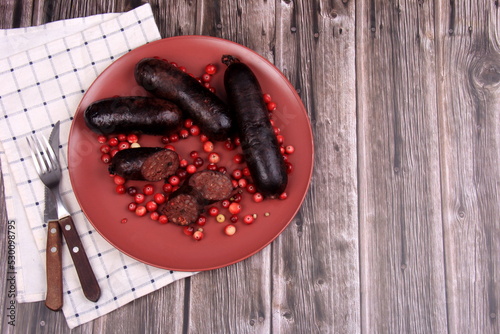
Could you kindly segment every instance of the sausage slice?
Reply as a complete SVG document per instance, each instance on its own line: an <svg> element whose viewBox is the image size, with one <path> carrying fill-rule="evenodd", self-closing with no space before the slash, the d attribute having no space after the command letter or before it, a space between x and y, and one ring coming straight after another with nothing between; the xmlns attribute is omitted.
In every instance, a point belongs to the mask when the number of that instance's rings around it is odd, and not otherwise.
<svg viewBox="0 0 500 334"><path fill-rule="evenodd" d="M121 150L112 158L111 163L108 169L111 174L119 175L130 180L144 180L153 182L163 180L174 174L177 170L179 166L179 158L177 153L171 150L157 147L140 147Z"/></svg>

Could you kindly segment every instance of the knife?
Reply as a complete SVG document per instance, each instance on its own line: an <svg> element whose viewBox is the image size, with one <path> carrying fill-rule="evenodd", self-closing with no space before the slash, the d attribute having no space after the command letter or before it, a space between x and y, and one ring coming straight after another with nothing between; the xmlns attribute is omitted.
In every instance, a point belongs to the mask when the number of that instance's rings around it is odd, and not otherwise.
<svg viewBox="0 0 500 334"><path fill-rule="evenodd" d="M44 220L47 225L46 268L47 290L45 305L53 311L57 311L61 309L63 304L62 283L62 237L57 214L56 201L53 195L49 189L45 186L45 199ZM57 122L52 130L49 138L49 142L54 151L58 153L59 147L59 122Z"/></svg>
<svg viewBox="0 0 500 334"><path fill-rule="evenodd" d="M67 245L81 285L83 293L88 300L95 302L100 298L101 292L98 282L91 266L80 238L72 219L71 215L61 215L61 212L57 212L56 218ZM55 150L57 158L59 155L59 122L57 122L54 128L51 146L58 148ZM65 212L68 209L63 208Z"/></svg>

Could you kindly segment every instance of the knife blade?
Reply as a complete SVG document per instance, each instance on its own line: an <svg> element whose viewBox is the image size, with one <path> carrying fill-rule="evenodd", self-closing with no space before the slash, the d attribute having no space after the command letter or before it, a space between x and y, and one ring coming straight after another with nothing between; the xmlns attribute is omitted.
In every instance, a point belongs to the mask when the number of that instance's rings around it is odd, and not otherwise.
<svg viewBox="0 0 500 334"><path fill-rule="evenodd" d="M60 310L63 305L62 282L62 237L57 214L57 206L56 201L51 191L45 186L45 197L44 220L47 226L46 268L47 290L45 305L50 309L54 311ZM49 142L54 151L58 153L59 147L59 122L57 122L51 132L49 138Z"/></svg>

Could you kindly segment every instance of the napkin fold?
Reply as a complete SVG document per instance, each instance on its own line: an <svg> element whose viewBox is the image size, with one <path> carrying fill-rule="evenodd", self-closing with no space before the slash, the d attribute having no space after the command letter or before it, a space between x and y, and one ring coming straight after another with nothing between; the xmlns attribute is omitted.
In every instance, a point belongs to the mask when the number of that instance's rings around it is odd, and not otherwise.
<svg viewBox="0 0 500 334"><path fill-rule="evenodd" d="M72 191L67 168L67 148L69 132L74 113L85 91L103 70L121 56L135 48L161 38L157 27L149 3L128 12L98 15L82 18L59 21L35 27L0 30L0 118L0 156L8 219L16 247L9 273L16 273L16 298L19 303L44 300L46 291L45 264L45 253L47 229L43 220L44 200L44 186L39 179L30 156L26 138L33 133L48 136L55 122L61 120L60 153L63 175L60 188L63 198L68 206L102 291L99 301L95 303L87 300L83 294L67 247L63 246L63 286L64 302L63 311L69 327L73 328L112 311L131 301L177 280L195 274L190 272L177 272L156 268L137 261L121 253L100 236L88 221L80 208Z"/></svg>

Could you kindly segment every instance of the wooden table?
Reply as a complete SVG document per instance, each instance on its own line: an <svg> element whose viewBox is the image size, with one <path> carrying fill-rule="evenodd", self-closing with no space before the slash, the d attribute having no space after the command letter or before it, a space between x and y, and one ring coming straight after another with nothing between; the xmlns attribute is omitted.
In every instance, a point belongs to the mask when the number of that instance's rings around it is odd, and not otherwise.
<svg viewBox="0 0 500 334"><path fill-rule="evenodd" d="M500 273L500 14L498 1L384 1L322 0L244 1L156 1L151 2L162 37L197 34L221 37L248 46L274 63L297 89L310 115L315 139L315 166L312 183L302 208L285 232L271 245L249 259L223 269L204 272L156 291L88 324L75 328L72 333L499 333ZM140 1L70 1L5 0L0 4L0 28L21 27L98 13L126 11L140 5ZM63 314L48 311L41 303L17 304L17 327L9 326L5 315L0 319L2 333L64 333L68 330ZM6 250L6 223L0 225L0 249ZM5 287L0 296L4 311L9 300ZM6 265L0 266L1 280L6 281ZM6 251L1 252L0 263L5 263Z"/></svg>

